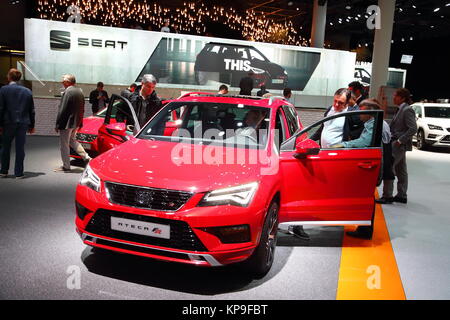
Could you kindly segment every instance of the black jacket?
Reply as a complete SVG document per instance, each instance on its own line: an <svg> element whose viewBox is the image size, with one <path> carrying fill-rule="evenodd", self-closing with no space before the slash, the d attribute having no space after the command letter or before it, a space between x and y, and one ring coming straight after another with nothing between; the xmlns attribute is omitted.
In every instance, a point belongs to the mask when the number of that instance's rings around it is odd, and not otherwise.
<svg viewBox="0 0 450 320"><path fill-rule="evenodd" d="M140 126L143 127L162 107L162 101L158 97L155 90L145 101L138 90L131 95L129 99L133 107L139 122Z"/></svg>
<svg viewBox="0 0 450 320"><path fill-rule="evenodd" d="M242 78L240 82L240 86L241 92L240 90L240 95L245 95L250 96L254 87L254 81L251 77L247 76L247 77Z"/></svg>
<svg viewBox="0 0 450 320"><path fill-rule="evenodd" d="M92 109L98 111L99 111L99 102L98 98L100 93L100 91L96 90L95 90L91 92L89 97L89 101L92 105ZM101 91L103 95L104 96L107 98L104 100L105 104L106 107L108 102L109 104L109 98L108 93L104 90Z"/></svg>
<svg viewBox="0 0 450 320"><path fill-rule="evenodd" d="M29 89L14 83L4 86L0 90L0 126L15 124L28 125L30 129L33 129L35 125L35 108L32 93Z"/></svg>

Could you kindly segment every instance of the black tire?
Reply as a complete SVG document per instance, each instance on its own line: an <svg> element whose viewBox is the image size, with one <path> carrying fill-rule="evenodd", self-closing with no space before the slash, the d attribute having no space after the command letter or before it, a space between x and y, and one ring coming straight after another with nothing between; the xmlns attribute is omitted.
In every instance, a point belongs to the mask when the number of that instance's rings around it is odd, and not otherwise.
<svg viewBox="0 0 450 320"><path fill-rule="evenodd" d="M244 264L245 269L251 274L253 278L258 279L265 277L271 268L274 260L275 250L277 242L279 204L274 201L271 204L267 212L260 241L252 255Z"/></svg>
<svg viewBox="0 0 450 320"><path fill-rule="evenodd" d="M417 136L417 148L420 150L427 150L427 144L425 140L425 135L423 130L419 130Z"/></svg>

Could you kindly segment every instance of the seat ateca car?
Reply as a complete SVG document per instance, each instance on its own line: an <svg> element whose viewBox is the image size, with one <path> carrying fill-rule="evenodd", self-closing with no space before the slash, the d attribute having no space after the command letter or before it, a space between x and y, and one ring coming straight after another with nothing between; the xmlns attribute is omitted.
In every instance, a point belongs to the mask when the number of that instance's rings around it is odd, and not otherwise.
<svg viewBox="0 0 450 320"><path fill-rule="evenodd" d="M382 111L358 111L347 115L370 113L375 117L372 144L364 148L354 149L321 149L319 144L309 138L325 121L345 116L341 114L323 120L307 128L303 128L295 108L282 98L273 97L269 99L237 96L220 96L195 93L184 96L168 104L145 125L136 136L126 136L126 123L114 123L99 132L99 141L122 137L117 140L127 141L91 161L84 171L76 191L76 229L85 244L94 247L152 258L201 266L219 266L240 263L257 278L263 277L272 267L279 225L370 225L374 210L374 193L379 175L382 155L381 147Z"/></svg>
<svg viewBox="0 0 450 320"><path fill-rule="evenodd" d="M450 104L420 103L412 105L412 107L416 114L418 128L417 139L417 148L420 150L426 150L429 146L438 147L450 147Z"/></svg>
<svg viewBox="0 0 450 320"><path fill-rule="evenodd" d="M198 55L196 61L194 69L195 71L197 84L201 85L205 85L208 80L229 84L233 87L239 87L240 80L248 75L249 72L253 72L253 77L256 87L266 86L267 89L284 89L288 83L288 75L285 69L277 64L269 61L267 57L256 48L251 46L226 44L220 43L208 43Z"/></svg>

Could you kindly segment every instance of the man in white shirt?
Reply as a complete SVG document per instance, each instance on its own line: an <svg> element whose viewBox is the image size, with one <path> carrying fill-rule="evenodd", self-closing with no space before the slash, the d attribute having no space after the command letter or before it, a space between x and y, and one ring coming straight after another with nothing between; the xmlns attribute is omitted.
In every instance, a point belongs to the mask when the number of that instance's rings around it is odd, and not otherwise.
<svg viewBox="0 0 450 320"><path fill-rule="evenodd" d="M321 146L325 149L329 148L334 145L342 143L344 139L344 129L346 118L344 117L341 117L325 122L321 137ZM327 117L347 112L348 108L348 104L350 93L347 89L339 89L336 93L334 100L333 106L326 115Z"/></svg>

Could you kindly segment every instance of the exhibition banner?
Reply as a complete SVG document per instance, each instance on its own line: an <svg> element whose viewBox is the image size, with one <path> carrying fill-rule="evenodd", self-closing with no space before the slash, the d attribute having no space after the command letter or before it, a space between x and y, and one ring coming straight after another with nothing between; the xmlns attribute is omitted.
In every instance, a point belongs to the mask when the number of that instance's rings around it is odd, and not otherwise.
<svg viewBox="0 0 450 320"><path fill-rule="evenodd" d="M345 87L353 80L356 54L351 52L263 43L187 35L69 23L36 19L25 19L25 33L26 63L36 77L43 81L59 82L63 74L70 73L75 75L79 83L93 84L101 80L108 85L127 85L140 80L143 74L150 73L156 76L160 87L206 90L216 90L220 84L227 84L233 88L239 87L240 80L249 74L254 78L257 88L265 85L268 90L281 90L287 87L301 94L316 96L332 96L337 88ZM33 75L27 73L27 79L32 80Z"/></svg>

